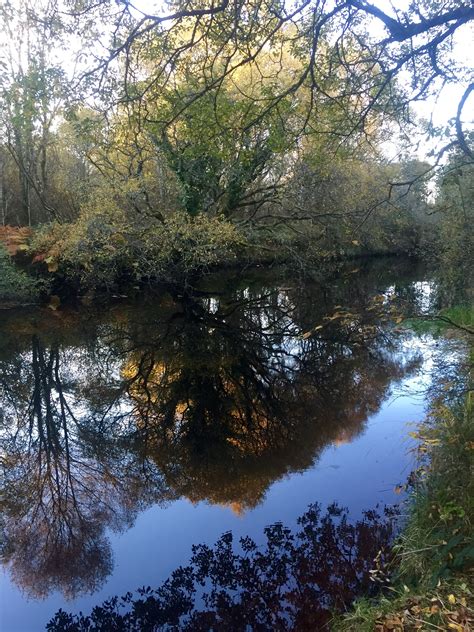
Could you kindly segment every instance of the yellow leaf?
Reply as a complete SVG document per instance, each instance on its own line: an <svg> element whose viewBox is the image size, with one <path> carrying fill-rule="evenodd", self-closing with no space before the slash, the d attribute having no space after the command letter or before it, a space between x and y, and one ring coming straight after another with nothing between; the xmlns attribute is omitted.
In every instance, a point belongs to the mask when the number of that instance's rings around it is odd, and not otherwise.
<svg viewBox="0 0 474 632"><path fill-rule="evenodd" d="M385 618L383 622L387 630L395 630L400 628L403 624L402 620L397 616L390 616L390 619L389 617Z"/></svg>
<svg viewBox="0 0 474 632"><path fill-rule="evenodd" d="M456 603L456 599L454 595L449 593L448 600L450 604L454 604Z"/></svg>
<svg viewBox="0 0 474 632"><path fill-rule="evenodd" d="M44 259L44 260L47 265L49 273L50 272L56 272L58 268L58 263L56 259L52 256L50 256Z"/></svg>

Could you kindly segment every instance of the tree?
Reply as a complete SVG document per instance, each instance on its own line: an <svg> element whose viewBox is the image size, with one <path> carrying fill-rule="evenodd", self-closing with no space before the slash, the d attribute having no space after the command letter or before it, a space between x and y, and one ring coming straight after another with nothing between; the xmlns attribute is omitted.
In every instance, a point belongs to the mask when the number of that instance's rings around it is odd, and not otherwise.
<svg viewBox="0 0 474 632"><path fill-rule="evenodd" d="M433 211L433 222L431 258L439 265L440 275L443 279L444 299L445 305L458 304L469 304L469 298L465 295L466 279L472 278L474 262L474 238L472 229L474 218L474 167L473 163L460 148L450 153L446 167L438 179L439 192Z"/></svg>
<svg viewBox="0 0 474 632"><path fill-rule="evenodd" d="M7 2L0 3L0 14L8 38L4 44L0 61L0 77L2 84L0 95L2 133L0 140L4 157L2 164L2 190L9 192L15 189L13 183L7 184L10 175L9 160L17 174L19 188L18 195L22 215L16 219L30 225L42 220L55 218L59 212L51 205L52 173L50 153L54 140L53 127L59 111L65 100L65 77L63 69L51 62L50 55L53 45L58 42L58 22L49 11L49 6L34 9L28 0L24 0L15 6ZM5 200L2 206L6 212Z"/></svg>
<svg viewBox="0 0 474 632"><path fill-rule="evenodd" d="M118 61L123 71L123 81L118 100L140 99L153 85L169 81L179 69L182 59L193 54L195 75L200 81L168 121L171 125L185 110L208 93L218 90L245 66L251 64L257 67L269 49L277 56L288 49L302 62L292 81L271 95L261 95L267 111L275 108L288 96L308 89L311 95L306 105L308 113L315 107L314 95L323 96L327 102L340 107L353 122L353 127L343 134L343 139L364 131L371 113L378 110L406 117L408 104L441 89L447 82L466 81L466 88L456 110L453 142L473 158L462 124L463 109L474 87L468 72L457 67L450 55L452 37L474 19L474 8L470 2L455 0L448 2L416 0L405 10L394 9L388 14L365 0L341 0L333 4L319 0L303 0L291 6L277 0L228 1L207 3L184 0L172 3L170 12L158 15L141 10L128 2L123 2L118 12L108 0L102 0L78 11L71 2L71 15L79 20L91 12L108 16L112 23L109 53L87 74L112 72ZM163 45L155 49L155 69L138 93L128 91L137 73L136 62L152 36L158 36ZM404 83L402 94L393 91L394 81L407 71L412 83ZM373 26L383 31L383 35L369 35Z"/></svg>

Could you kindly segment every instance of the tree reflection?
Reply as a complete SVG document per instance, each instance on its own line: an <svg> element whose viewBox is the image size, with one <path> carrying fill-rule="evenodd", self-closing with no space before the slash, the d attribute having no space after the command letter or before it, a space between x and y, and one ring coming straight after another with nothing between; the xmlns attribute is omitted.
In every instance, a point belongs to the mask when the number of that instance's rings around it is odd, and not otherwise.
<svg viewBox="0 0 474 632"><path fill-rule="evenodd" d="M202 545L195 546L188 566L178 568L158 589L144 588L121 598L115 597L95 608L89 616L67 614L61 609L46 627L51 632L83 632L91 630L142 632L146 630L177 630L199 632L231 630L237 632L249 630L280 631L326 630L334 612L347 610L357 595L373 593L374 566L382 573L390 558L389 546L394 532L394 514L387 510L383 516L374 511L367 512L354 524L349 523L347 511L333 504L324 514L318 505L313 505L298 519L299 531L294 532L278 523L265 529L266 544L260 547L249 537L241 538L239 547L234 545L232 533L225 533L213 547Z"/></svg>
<svg viewBox="0 0 474 632"><path fill-rule="evenodd" d="M231 505L239 512L259 504L272 481L289 472L308 469L328 443L349 440L361 431L368 416L377 411L392 382L402 377L413 365L401 365L386 335L382 336L373 313L360 311L347 322L328 326L320 335L305 339L301 335L305 328L297 323L297 308L288 296L276 293L270 299L264 295L249 296L238 304L212 299L212 314L199 303L188 301L181 312L181 324L160 335L159 341L143 344L130 353L121 373L128 380L127 393L133 406L138 449L143 460L153 460L164 475L170 487L194 501L204 500Z"/></svg>
<svg viewBox="0 0 474 632"><path fill-rule="evenodd" d="M46 350L37 336L32 337L30 354L17 360L11 370L2 372L3 410L2 446L3 486L1 493L1 505L6 541L3 547L3 558L9 565L13 580L32 596L43 597L53 590L59 589L69 598L83 592L92 592L100 586L112 569L112 557L109 543L103 532L106 526L119 530L131 525L136 514L144 504L140 476L129 469L124 451L114 445L114 438L99 430L102 419L90 405L87 409L85 423L81 418L85 402L76 399L80 392L80 371L69 373L67 364L75 359L68 353L61 353L56 344ZM120 417L115 414L114 421L118 423Z"/></svg>
<svg viewBox="0 0 474 632"><path fill-rule="evenodd" d="M159 306L114 310L105 321L87 316L63 330L36 330L18 337L18 345L0 354L0 452L3 472L0 507L5 536L3 555L15 582L32 596L44 596L56 588L69 597L96 590L112 570L112 558L105 529L122 530L132 525L137 514L148 506L181 497L229 505L239 513L260 504L269 486L285 474L309 468L326 445L349 440L362 430L366 418L378 410L392 383L414 368L415 362L402 362L391 339L371 306L366 287L357 294L351 285L351 309L342 310L328 293L315 301L314 289L243 288L213 296L198 294L163 298ZM310 336L303 335L318 322L325 323Z"/></svg>

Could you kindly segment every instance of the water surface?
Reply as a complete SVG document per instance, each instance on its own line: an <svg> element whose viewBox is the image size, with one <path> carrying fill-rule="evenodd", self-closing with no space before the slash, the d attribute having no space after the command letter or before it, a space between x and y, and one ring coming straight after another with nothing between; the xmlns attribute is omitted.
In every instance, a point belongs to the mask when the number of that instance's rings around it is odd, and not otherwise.
<svg viewBox="0 0 474 632"><path fill-rule="evenodd" d="M214 543L224 531L261 540L264 527L279 520L291 527L310 503L346 505L354 518L378 504L398 502L396 487L408 477L413 460L408 424L423 418L423 390L427 383L434 341L396 330L400 314L427 309L433 297L431 281L411 263L384 261L347 267L321 281L300 281L275 273L217 275L190 291L158 291L139 300L118 300L107 306L65 307L57 311L39 309L3 314L0 321L0 422L2 570L0 577L0 627L7 632L41 630L59 607L72 612L87 611L106 598L145 585L157 586L174 568L187 562L194 542Z"/></svg>

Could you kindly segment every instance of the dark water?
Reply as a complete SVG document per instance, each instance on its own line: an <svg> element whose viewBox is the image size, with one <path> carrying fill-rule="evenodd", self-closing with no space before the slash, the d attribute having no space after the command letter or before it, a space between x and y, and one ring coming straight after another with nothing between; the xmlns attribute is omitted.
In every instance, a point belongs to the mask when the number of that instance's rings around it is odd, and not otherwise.
<svg viewBox="0 0 474 632"><path fill-rule="evenodd" d="M261 540L264 527L279 520L292 527L310 503L318 502L324 507L335 501L347 508L354 519L377 504L398 502L395 487L407 478L412 462L409 423L423 418L423 391L429 377L435 341L396 330L399 315L428 309L433 300L433 284L413 263L384 260L360 267L350 266L320 282L301 282L278 274L220 275L206 281L196 292L160 292L139 301L117 301L106 308L87 306L4 313L0 319L0 517L3 568L0 578L1 632L42 630L58 608L86 612L109 596L147 585L156 586L176 567L187 562L194 542L214 543L227 530Z"/></svg>

